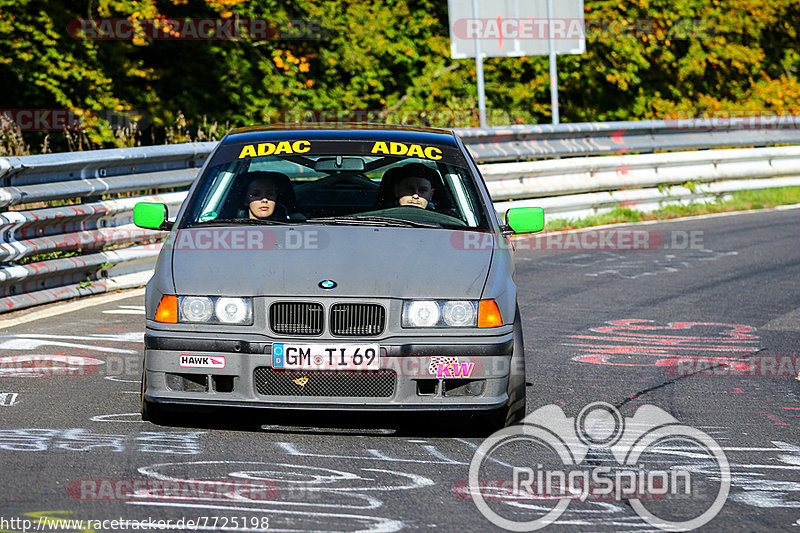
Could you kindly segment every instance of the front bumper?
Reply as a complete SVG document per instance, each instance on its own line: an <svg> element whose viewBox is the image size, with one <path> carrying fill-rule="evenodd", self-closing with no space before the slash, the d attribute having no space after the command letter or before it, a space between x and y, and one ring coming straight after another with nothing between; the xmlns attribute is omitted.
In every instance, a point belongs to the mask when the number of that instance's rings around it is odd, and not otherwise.
<svg viewBox="0 0 800 533"><path fill-rule="evenodd" d="M513 332L488 338L437 338L434 345L430 339L410 339L407 343L381 340L380 373L361 372L345 373L305 371L273 371L272 366L271 342L237 340L221 338L170 337L149 334L145 336L146 400L159 404L219 407L251 407L293 409L415 411L460 410L468 411L497 409L508 403L507 391L514 342ZM224 360L224 365L213 368L188 368L180 366L181 355L199 357L215 357L217 362ZM471 370L456 377L437 369L437 362L452 362L454 357L462 367ZM267 381L282 381L278 390L268 391ZM309 378L307 383L294 385L292 378ZM322 393L314 393L314 386L326 379L326 385L316 388ZM377 377L382 380L379 387L375 385ZM391 375L391 384L385 380Z"/></svg>

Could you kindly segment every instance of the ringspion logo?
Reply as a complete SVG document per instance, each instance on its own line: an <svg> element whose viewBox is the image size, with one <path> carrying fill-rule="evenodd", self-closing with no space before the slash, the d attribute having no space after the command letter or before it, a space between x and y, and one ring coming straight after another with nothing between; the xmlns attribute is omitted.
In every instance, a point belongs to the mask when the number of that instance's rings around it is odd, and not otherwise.
<svg viewBox="0 0 800 533"><path fill-rule="evenodd" d="M731 485L730 467L726 455L716 441L701 430L682 424L667 412L653 405L642 405L630 418L624 418L614 406L603 402L595 402L584 407L576 417L567 417L560 406L549 405L536 410L525 418L522 424L497 431L483 442L476 451L469 466L468 489L469 495L482 514L496 526L513 531L534 531L554 523L574 504L590 500L623 501L650 526L669 531L688 531L705 525L717 515L725 504ZM697 464L702 464L702 476L697 475ZM456 496L464 489L455 484ZM690 498L693 506L681 505Z"/></svg>

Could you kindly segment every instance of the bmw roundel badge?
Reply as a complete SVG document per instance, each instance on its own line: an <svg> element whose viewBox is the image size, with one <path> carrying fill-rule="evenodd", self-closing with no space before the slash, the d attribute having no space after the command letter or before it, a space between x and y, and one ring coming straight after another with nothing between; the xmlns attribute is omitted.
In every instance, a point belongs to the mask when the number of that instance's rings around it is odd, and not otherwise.
<svg viewBox="0 0 800 533"><path fill-rule="evenodd" d="M320 282L319 282L318 286L323 289L327 289L328 290L333 289L337 287L337 283L335 281L331 280L324 280Z"/></svg>

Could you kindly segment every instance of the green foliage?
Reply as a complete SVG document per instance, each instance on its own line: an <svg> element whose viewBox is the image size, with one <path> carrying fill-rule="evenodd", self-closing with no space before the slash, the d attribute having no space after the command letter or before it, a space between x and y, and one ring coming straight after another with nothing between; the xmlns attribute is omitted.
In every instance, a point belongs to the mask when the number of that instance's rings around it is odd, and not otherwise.
<svg viewBox="0 0 800 533"><path fill-rule="evenodd" d="M78 283L78 287L83 289L90 288L92 284L95 280L94 281L93 276L91 273L86 276L85 280ZM109 262L105 262L97 266L98 270L94 274L94 276L97 276L97 273L114 265Z"/></svg>
<svg viewBox="0 0 800 533"><path fill-rule="evenodd" d="M694 193L697 191L697 187L700 183L698 181L688 180L682 184L682 186L690 191L690 192Z"/></svg>
<svg viewBox="0 0 800 533"><path fill-rule="evenodd" d="M408 116L439 126L477 125L474 60L450 60L447 3L433 0L353 1L347 0L160 0L99 0L87 4L73 0L0 0L0 96L7 109L70 109L80 116L86 131L69 142L56 135L25 131L24 140L34 150L133 145L219 137L228 126L302 119L306 110L384 110L384 119L398 123ZM683 118L700 116L765 114L790 115L800 112L799 53L796 46L800 4L795 0L642 0L584 0L588 31L586 54L558 57L562 122ZM316 21L324 31L321 38L245 40L152 40L140 31L130 41L78 39L67 30L73 18L126 18L137 26L145 19L186 18L267 19L285 27L292 20ZM490 124L550 122L548 58L487 58L484 64ZM121 131L108 122L110 112L147 117L152 127ZM4 141L5 153L27 149L16 140L13 149Z"/></svg>
<svg viewBox="0 0 800 533"><path fill-rule="evenodd" d="M24 257L11 262L12 265L22 265L44 261L75 256L81 251L64 251L56 250L58 251L49 252L32 256Z"/></svg>

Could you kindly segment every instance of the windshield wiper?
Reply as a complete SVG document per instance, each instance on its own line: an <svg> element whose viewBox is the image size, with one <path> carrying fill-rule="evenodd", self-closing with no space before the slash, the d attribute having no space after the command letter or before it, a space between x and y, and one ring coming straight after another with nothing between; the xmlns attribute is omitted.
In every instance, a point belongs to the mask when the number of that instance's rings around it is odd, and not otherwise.
<svg viewBox="0 0 800 533"><path fill-rule="evenodd" d="M187 225L187 228L199 226L214 226L237 225L287 225L291 222L266 219L243 219L216 219L205 221L193 222Z"/></svg>
<svg viewBox="0 0 800 533"><path fill-rule="evenodd" d="M441 228L441 225L434 223L419 222L381 216L343 216L341 217L326 217L312 218L305 221L307 223L320 223L327 224L380 226L403 227L430 228Z"/></svg>

